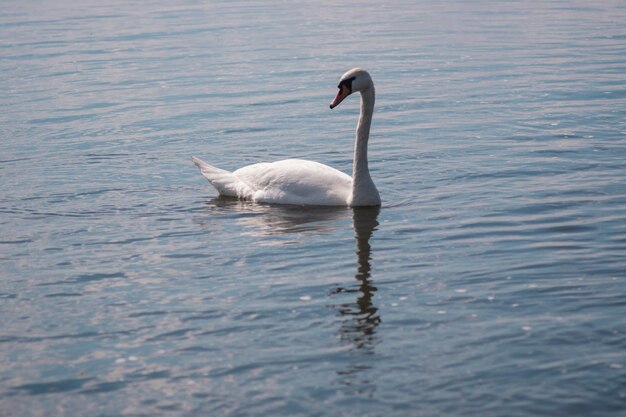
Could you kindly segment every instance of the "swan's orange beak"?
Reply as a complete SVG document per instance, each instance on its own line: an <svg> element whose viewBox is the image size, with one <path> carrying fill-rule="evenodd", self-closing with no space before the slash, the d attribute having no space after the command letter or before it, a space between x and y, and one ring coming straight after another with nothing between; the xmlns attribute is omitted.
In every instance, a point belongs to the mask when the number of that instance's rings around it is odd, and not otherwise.
<svg viewBox="0 0 626 417"><path fill-rule="evenodd" d="M351 92L349 88L346 86L342 84L335 98L331 103L330 105L330 109L332 109L342 102Z"/></svg>

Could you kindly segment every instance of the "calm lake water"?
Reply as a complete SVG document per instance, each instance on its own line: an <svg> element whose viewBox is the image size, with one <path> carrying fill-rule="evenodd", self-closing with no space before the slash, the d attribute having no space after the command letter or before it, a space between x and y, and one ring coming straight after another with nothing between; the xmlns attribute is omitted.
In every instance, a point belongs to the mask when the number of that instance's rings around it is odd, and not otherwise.
<svg viewBox="0 0 626 417"><path fill-rule="evenodd" d="M623 416L626 409L626 6L623 1L363 1L143 1L41 1L5 2L0 14L0 416ZM219 198L190 161L192 154L228 170L255 162L294 157L316 160L350 173L358 100L353 96L333 112L327 109L341 74L356 65L369 69L377 86L377 103L370 143L370 167L384 203L380 210L322 209L257 205Z"/></svg>

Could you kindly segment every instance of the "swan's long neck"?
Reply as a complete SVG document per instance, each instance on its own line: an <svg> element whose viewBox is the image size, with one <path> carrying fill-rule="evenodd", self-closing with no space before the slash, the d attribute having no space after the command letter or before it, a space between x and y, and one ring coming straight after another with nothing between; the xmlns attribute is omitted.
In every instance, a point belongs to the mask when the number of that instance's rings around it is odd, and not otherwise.
<svg viewBox="0 0 626 417"><path fill-rule="evenodd" d="M376 205L380 203L380 198L369 173L368 162L368 142L374 107L375 97L375 92L373 84L371 87L361 91L361 102L360 115L356 131L356 136L353 165L353 176L352 205Z"/></svg>

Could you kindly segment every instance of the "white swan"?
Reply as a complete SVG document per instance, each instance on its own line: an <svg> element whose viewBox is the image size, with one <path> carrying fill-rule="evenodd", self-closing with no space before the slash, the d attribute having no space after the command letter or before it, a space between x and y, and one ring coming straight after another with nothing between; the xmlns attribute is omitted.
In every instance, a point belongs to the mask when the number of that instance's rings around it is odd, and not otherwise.
<svg viewBox="0 0 626 417"><path fill-rule="evenodd" d="M202 173L217 190L219 194L264 203L281 204L336 206L378 206L381 202L379 194L370 176L367 157L367 149L370 127L374 108L375 92L372 80L368 72L362 69L356 68L344 73L339 82L339 91L330 105L331 109L335 107L354 91L361 92L361 106L359 120L357 124L352 177L331 167L313 161L294 159L283 160L271 163L259 163L247 166L231 172L214 167L195 157L191 159Z"/></svg>

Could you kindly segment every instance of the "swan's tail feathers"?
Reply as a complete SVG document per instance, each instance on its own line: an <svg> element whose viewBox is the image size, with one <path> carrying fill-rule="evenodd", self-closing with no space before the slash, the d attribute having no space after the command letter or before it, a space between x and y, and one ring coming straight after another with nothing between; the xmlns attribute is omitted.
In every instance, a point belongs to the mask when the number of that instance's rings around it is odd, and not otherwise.
<svg viewBox="0 0 626 417"><path fill-rule="evenodd" d="M192 157L192 161L199 169L202 174L216 189L220 195L243 198L250 198L253 192L253 190L245 183L231 172L217 168L195 157Z"/></svg>

